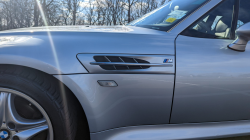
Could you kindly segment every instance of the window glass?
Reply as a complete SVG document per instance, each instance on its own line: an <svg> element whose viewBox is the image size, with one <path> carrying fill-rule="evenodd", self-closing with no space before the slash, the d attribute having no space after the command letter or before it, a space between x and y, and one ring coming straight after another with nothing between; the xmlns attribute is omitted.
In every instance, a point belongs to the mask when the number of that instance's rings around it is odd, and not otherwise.
<svg viewBox="0 0 250 140"><path fill-rule="evenodd" d="M194 37L207 38L218 38L229 39L230 37L231 30L233 21L233 16L235 4L235 0L227 0L223 2L218 6L211 11L196 22L190 27L183 32L182 35L190 36Z"/></svg>
<svg viewBox="0 0 250 140"><path fill-rule="evenodd" d="M237 27L238 28L246 23L250 22L250 0L240 0L240 5L238 18Z"/></svg>
<svg viewBox="0 0 250 140"><path fill-rule="evenodd" d="M159 8L145 15L140 18L129 23L128 26L136 26L153 29L157 30L166 31L172 28L173 27L180 21L186 17L190 14L195 10L201 6L209 0L171 0L171 1Z"/></svg>

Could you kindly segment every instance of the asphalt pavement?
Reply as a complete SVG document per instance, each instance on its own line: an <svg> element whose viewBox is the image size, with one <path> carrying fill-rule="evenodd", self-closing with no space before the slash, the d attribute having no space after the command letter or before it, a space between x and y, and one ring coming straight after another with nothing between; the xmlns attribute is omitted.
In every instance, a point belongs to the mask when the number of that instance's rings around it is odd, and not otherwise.
<svg viewBox="0 0 250 140"><path fill-rule="evenodd" d="M228 138L214 139L212 140L250 140L250 136L245 136L243 137L238 137Z"/></svg>

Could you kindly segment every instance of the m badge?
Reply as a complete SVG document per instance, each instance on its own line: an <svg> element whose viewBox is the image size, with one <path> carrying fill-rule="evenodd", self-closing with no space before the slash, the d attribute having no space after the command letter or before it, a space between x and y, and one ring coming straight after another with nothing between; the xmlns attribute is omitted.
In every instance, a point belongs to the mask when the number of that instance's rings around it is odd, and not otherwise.
<svg viewBox="0 0 250 140"><path fill-rule="evenodd" d="M173 59L164 59L163 63L173 63Z"/></svg>

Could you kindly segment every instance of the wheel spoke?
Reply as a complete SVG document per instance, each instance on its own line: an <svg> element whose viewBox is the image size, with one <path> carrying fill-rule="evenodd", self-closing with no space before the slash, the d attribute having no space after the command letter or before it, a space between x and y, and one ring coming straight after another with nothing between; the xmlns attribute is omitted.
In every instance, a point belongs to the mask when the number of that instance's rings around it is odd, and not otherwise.
<svg viewBox="0 0 250 140"><path fill-rule="evenodd" d="M43 131L48 129L48 125L45 125L41 126L33 128L23 131L20 132L15 134L13 137L14 139L14 137L18 137L19 139L20 140L26 140L31 138L35 135Z"/></svg>
<svg viewBox="0 0 250 140"><path fill-rule="evenodd" d="M7 103L8 93L1 92L0 95L0 129L2 125L5 121L5 109L7 105Z"/></svg>
<svg viewBox="0 0 250 140"><path fill-rule="evenodd" d="M18 131L24 130L36 127L41 126L46 124L46 120L44 119L35 120L19 119L20 120L15 120L14 125L15 123L15 130Z"/></svg>
<svg viewBox="0 0 250 140"><path fill-rule="evenodd" d="M46 120L44 119L35 120L25 119L20 116L17 112L14 105L14 98L15 96L11 94L8 94L7 101L5 108L5 116L6 124L9 128L17 131L24 130L35 127L43 125L46 123Z"/></svg>

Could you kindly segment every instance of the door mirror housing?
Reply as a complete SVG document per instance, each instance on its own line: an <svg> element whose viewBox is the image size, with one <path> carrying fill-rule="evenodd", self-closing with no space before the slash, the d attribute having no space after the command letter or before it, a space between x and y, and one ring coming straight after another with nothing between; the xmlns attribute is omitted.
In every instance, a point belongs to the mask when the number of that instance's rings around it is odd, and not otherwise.
<svg viewBox="0 0 250 140"><path fill-rule="evenodd" d="M242 26L236 30L236 35L238 35L238 37L232 44L228 45L228 48L232 49L232 50L244 52L248 42L250 39L250 22L248 23L247 23Z"/></svg>

